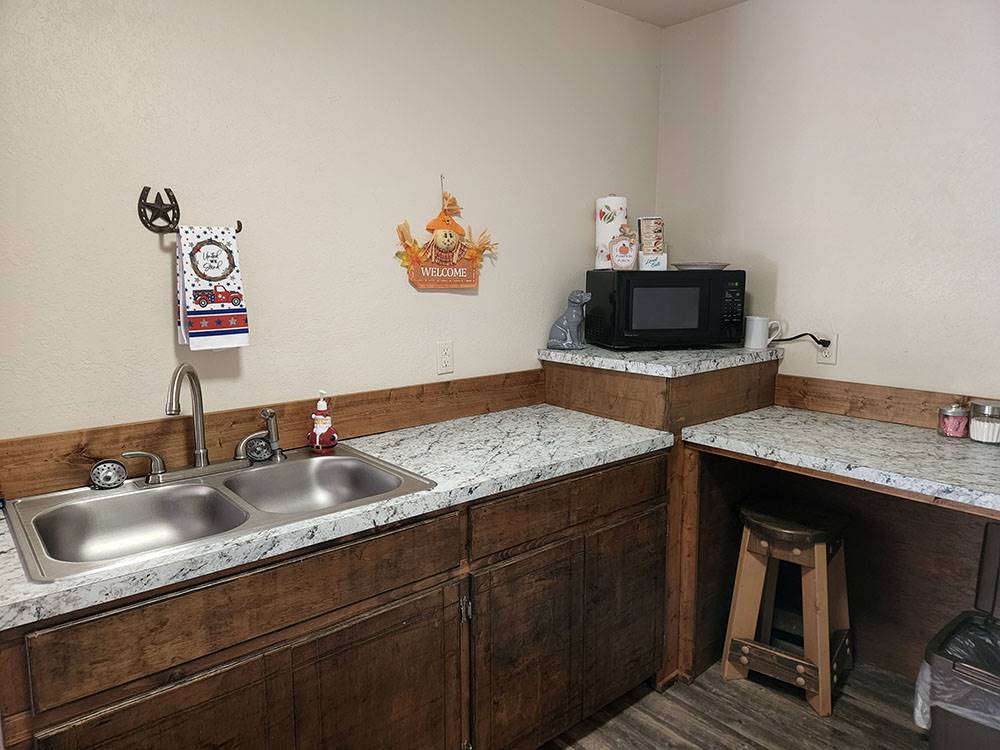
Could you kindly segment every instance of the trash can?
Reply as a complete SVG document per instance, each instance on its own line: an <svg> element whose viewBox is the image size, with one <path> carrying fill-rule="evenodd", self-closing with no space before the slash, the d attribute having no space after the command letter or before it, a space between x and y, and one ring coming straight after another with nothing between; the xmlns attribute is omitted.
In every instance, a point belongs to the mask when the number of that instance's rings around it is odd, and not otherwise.
<svg viewBox="0 0 1000 750"><path fill-rule="evenodd" d="M986 528L981 556L975 608L956 617L933 638L927 647L916 685L914 719L918 726L930 730L930 750L995 750L1000 747L1000 619L1000 523L989 523Z"/></svg>

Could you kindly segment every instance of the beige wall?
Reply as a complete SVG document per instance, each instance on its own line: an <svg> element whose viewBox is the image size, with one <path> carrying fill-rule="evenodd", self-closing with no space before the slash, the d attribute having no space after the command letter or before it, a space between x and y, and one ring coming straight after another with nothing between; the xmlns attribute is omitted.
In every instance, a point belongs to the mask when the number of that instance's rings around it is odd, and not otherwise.
<svg viewBox="0 0 1000 750"><path fill-rule="evenodd" d="M666 215L673 260L725 259L750 270L753 312L777 314L794 329L840 333L840 365L817 366L810 344L790 345L783 372L906 386L1000 394L997 303L1000 201L1000 3L990 0L944 3L927 0L757 0L663 31L578 0L314 2L46 2L0 1L0 437L157 417L171 367L185 359L200 367L210 409L307 397L317 388L340 392L447 379L435 374L435 340L454 339L457 377L535 367L534 349L592 259L592 198L610 191L628 194L634 216L655 206ZM246 350L193 354L173 344L172 252L137 224L133 203L142 184L174 186L190 223L245 222L241 243L254 343ZM397 221L421 225L435 212L439 171L466 207L466 221L491 229L501 244L500 262L485 269L480 294L421 294L410 289L393 257Z"/></svg>
<svg viewBox="0 0 1000 750"><path fill-rule="evenodd" d="M732 8L663 31L658 208L665 215L673 260L715 259L748 269L753 312L782 317L795 332L812 329L841 335L838 366L817 366L812 344L790 344L781 372L892 385L1000 395L1000 2L993 0L752 0Z"/></svg>
<svg viewBox="0 0 1000 750"><path fill-rule="evenodd" d="M660 29L578 0L381 0L368 2L72 1L2 0L0 18L0 438L161 416L169 374L178 361L191 360L202 372L209 409L308 397L318 388L343 392L538 367L534 351L593 258L593 199L610 191L628 195L635 211L651 211L655 196ZM143 184L175 188L187 223L245 222L240 242L251 320L252 346L243 350L193 354L174 345L172 252L139 225L134 208ZM394 259L396 223L406 218L419 229L438 209L440 172L466 208L465 220L500 240L500 261L484 270L479 295L416 293ZM435 341L454 340L455 374L437 377Z"/></svg>

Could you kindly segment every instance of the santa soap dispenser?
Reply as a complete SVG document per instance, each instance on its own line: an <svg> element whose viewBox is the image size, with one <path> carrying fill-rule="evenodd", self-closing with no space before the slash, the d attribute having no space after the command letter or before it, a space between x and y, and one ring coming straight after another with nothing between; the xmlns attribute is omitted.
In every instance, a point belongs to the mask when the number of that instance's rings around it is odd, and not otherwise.
<svg viewBox="0 0 1000 750"><path fill-rule="evenodd" d="M317 402L315 412L311 415L312 423L312 428L307 437L312 452L320 455L332 452L338 441L338 436L333 427L332 419L328 410L325 391L319 390L320 398Z"/></svg>

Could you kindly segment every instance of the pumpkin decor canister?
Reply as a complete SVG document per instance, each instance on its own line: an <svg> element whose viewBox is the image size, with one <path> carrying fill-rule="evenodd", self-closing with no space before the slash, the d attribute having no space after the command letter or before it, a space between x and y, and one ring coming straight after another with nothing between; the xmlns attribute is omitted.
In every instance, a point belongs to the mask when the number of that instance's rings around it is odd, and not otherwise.
<svg viewBox="0 0 1000 750"><path fill-rule="evenodd" d="M471 226L463 228L459 221L462 209L455 197L444 190L442 184L442 206L440 212L427 223L426 230L431 233L430 239L421 246L413 237L407 220L396 227L400 248L395 254L401 266L407 269L409 281L416 289L459 289L478 288L480 269L486 256L496 260L497 246L486 230L475 237Z"/></svg>
<svg viewBox="0 0 1000 750"><path fill-rule="evenodd" d="M619 229L619 234L610 241L608 246L610 251L612 268L616 270L635 270L638 254L638 238L635 230L631 229L627 223L622 223Z"/></svg>

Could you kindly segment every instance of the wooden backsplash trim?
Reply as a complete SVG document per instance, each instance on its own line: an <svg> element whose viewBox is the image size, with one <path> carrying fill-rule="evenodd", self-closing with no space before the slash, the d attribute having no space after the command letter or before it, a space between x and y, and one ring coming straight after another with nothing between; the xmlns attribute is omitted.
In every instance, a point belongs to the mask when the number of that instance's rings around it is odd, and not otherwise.
<svg viewBox="0 0 1000 750"><path fill-rule="evenodd" d="M776 380L775 404L778 405L907 425L931 428L937 427L937 411L939 407L956 402L967 402L970 396L958 394L928 391L779 374Z"/></svg>
<svg viewBox="0 0 1000 750"><path fill-rule="evenodd" d="M101 458L118 456L123 450L140 449L161 453L170 470L190 466L193 447L190 416L180 416L140 422L0 440L0 496L9 499L86 485L91 464ZM545 402L543 371L538 369L327 397L340 438L354 437ZM263 427L259 412L261 405L207 413L205 421L210 460L220 462L231 458L236 443L244 436ZM282 444L289 448L305 445L311 411L315 405L315 398L270 405L278 412ZM127 461L131 474L144 474L149 468L145 461ZM188 404L186 389L181 398Z"/></svg>

